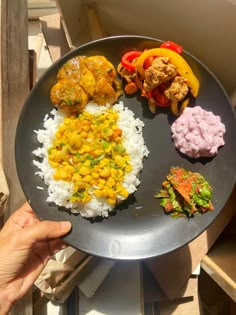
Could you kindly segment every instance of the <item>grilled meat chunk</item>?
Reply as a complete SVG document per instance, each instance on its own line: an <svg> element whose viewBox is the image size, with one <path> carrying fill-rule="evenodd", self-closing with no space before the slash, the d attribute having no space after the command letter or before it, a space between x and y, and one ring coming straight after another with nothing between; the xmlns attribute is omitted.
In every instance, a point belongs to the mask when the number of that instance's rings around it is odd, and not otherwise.
<svg viewBox="0 0 236 315"><path fill-rule="evenodd" d="M170 62L168 57L158 57L153 60L152 64L145 72L144 89L148 91L151 90L157 86L173 78L177 75L177 71L175 66L171 63Z"/></svg>
<svg viewBox="0 0 236 315"><path fill-rule="evenodd" d="M164 92L165 96L169 99L171 100L180 101L184 99L188 92L188 88L187 81L186 79L180 76L176 76L171 83L171 84Z"/></svg>

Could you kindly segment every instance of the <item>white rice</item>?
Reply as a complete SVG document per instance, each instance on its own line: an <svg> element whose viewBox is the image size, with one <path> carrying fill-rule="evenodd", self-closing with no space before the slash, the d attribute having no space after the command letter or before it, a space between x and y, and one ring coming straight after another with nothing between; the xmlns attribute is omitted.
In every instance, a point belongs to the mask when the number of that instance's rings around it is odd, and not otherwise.
<svg viewBox="0 0 236 315"><path fill-rule="evenodd" d="M55 169L48 164L48 150L53 144L55 133L59 125L63 123L65 114L54 109L51 111L50 115L46 115L44 119L44 128L36 131L38 142L42 145L32 153L39 159L33 161L34 164L39 170L35 173L43 179L48 188L48 195L47 202L54 203L60 207L64 207L71 210L74 213L79 213L84 217L93 217L100 216L107 217L109 213L113 208L104 198L97 198L94 196L90 201L85 204L71 203L69 199L73 192L73 184L62 180L54 180L53 176ZM124 106L123 102L120 102L112 106L113 110L119 113L119 118L117 123L122 132L123 145L130 157L129 163L131 164L132 170L125 175L123 185L127 190L131 194L135 192L140 183L138 176L143 167L143 158L148 156L149 152L145 144L142 133L142 129L145 125L139 118L135 118L133 112ZM85 107L84 111L96 114L106 111L111 106L98 106L95 104L90 103ZM122 197L120 196L118 201L122 201Z"/></svg>

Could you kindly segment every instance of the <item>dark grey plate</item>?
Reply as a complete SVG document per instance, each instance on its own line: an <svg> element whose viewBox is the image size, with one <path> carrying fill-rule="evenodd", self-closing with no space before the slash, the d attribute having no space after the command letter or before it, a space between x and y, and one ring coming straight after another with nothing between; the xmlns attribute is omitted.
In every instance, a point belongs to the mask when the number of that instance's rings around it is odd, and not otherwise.
<svg viewBox="0 0 236 315"><path fill-rule="evenodd" d="M110 258L123 259L141 259L161 255L174 250L190 242L207 228L221 211L229 197L235 183L236 165L236 121L233 109L222 86L212 73L200 62L185 51L183 55L200 81L200 91L196 100L192 100L190 106L199 105L205 109L221 116L222 122L226 125L225 144L215 158L195 161L188 159L177 152L171 139L170 126L174 119L169 110L159 110L157 115L153 115L149 112L146 100L137 95L130 97L123 96L121 100L139 117L144 121L145 125L143 132L146 144L150 151L150 155L144 162L143 170L140 176L141 183L136 193L115 210L108 219L87 220L78 215L70 214L46 202L47 190L41 179L35 175L36 169L32 162L34 158L32 151L38 147L36 136L33 130L42 128L44 115L52 110L52 105L49 98L49 91L55 80L57 71L68 59L77 55L104 55L116 66L124 52L133 49L141 49L158 47L161 41L150 38L135 36L121 36L107 38L89 43L78 48L69 53L53 64L39 80L31 92L25 103L20 116L16 133L16 163L20 182L27 199L34 210L42 219L53 220L71 220L73 227L71 233L65 237L66 241L75 248L91 254ZM180 166L193 171L197 171L204 175L213 187L213 202L215 210L189 220L182 218L176 220L165 214L159 205L159 201L153 197L160 187L171 166ZM38 190L36 186L44 186L45 190Z"/></svg>

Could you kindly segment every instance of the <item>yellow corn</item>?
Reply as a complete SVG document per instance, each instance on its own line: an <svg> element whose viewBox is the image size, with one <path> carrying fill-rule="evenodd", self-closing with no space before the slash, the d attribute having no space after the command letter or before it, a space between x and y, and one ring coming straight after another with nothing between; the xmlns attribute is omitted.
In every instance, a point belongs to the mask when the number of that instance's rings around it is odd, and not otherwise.
<svg viewBox="0 0 236 315"><path fill-rule="evenodd" d="M119 128L116 122L119 116L111 110L106 113L96 117L89 113L83 113L77 117L74 114L64 119L64 123L59 127L56 133L56 139L49 151L48 159L50 164L56 169L54 178L72 181L74 184L74 192L83 190L83 195L74 195L71 199L72 202L80 202L84 203L90 200L91 196L89 192L90 187L99 187L99 189L95 189L93 193L97 198L105 198L110 205L115 205L116 201L116 195L128 196L127 190L121 185L124 178L125 172L129 172L132 168L128 161L130 158L128 154L117 154L117 143L122 143L122 137L117 137L114 139L109 137ZM104 138L107 138L108 145L104 146ZM121 169L114 169L114 163ZM88 154L95 158L87 158Z"/></svg>
<svg viewBox="0 0 236 315"><path fill-rule="evenodd" d="M73 147L77 149L79 149L81 147L82 143L82 138L79 134L73 133L72 134L69 140L69 144Z"/></svg>
<svg viewBox="0 0 236 315"><path fill-rule="evenodd" d="M87 132L84 131L83 130L80 134L82 138L86 139L88 135Z"/></svg>
<svg viewBox="0 0 236 315"><path fill-rule="evenodd" d="M127 172L130 172L132 170L132 166L128 164L125 168L126 173Z"/></svg>
<svg viewBox="0 0 236 315"><path fill-rule="evenodd" d="M49 164L53 167L55 168L59 167L59 163L57 162L56 162L49 160Z"/></svg>
<svg viewBox="0 0 236 315"><path fill-rule="evenodd" d="M96 172L92 172L91 174L92 178L97 179L99 178L99 174Z"/></svg>
<svg viewBox="0 0 236 315"><path fill-rule="evenodd" d="M82 166L79 170L79 174L84 176L90 174L90 169L88 167L84 166Z"/></svg>
<svg viewBox="0 0 236 315"><path fill-rule="evenodd" d="M84 178L85 183L86 182L90 182L92 179L93 178L89 175L86 175Z"/></svg>
<svg viewBox="0 0 236 315"><path fill-rule="evenodd" d="M114 159L115 159L116 164L120 167L123 167L125 165L125 161L124 158L119 155L116 155Z"/></svg>
<svg viewBox="0 0 236 315"><path fill-rule="evenodd" d="M103 195L102 194L101 190L95 190L94 193L97 198L99 198Z"/></svg>
<svg viewBox="0 0 236 315"><path fill-rule="evenodd" d="M105 178L110 176L110 174L111 172L109 167L104 167L100 172L100 176L102 177L106 177Z"/></svg>
<svg viewBox="0 0 236 315"><path fill-rule="evenodd" d="M116 199L114 198L108 198L107 200L110 205L115 205L116 203Z"/></svg>

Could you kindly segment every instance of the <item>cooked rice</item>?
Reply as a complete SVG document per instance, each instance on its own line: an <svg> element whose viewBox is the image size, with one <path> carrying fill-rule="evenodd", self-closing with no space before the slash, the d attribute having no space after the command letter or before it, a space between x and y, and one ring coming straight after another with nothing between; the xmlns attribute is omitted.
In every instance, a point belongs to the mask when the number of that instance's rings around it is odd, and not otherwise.
<svg viewBox="0 0 236 315"><path fill-rule="evenodd" d="M72 213L79 213L85 217L93 217L100 216L107 217L109 213L113 208L104 198L98 198L93 196L91 200L85 204L73 203L69 201L70 197L73 192L73 183L68 182L61 180L54 180L54 174L55 170L48 162L48 149L52 146L55 133L61 123L62 124L66 114L53 109L50 114L45 116L44 121L44 128L36 131L38 141L42 145L32 153L39 159L33 161L34 164L39 170L35 173L43 179L48 188L48 195L47 202L54 203L60 207L64 207L71 210ZM139 118L135 118L133 112L124 106L123 102L120 102L112 107L112 109L120 114L117 123L122 132L123 145L130 157L129 163L131 164L132 170L124 176L123 186L127 189L130 195L135 192L140 183L138 176L143 167L143 158L148 156L149 152L145 144L142 134L142 129L145 125ZM111 106L98 106L95 104L90 103L85 107L84 111L96 114L106 111ZM122 197L120 197L118 201L122 201Z"/></svg>

